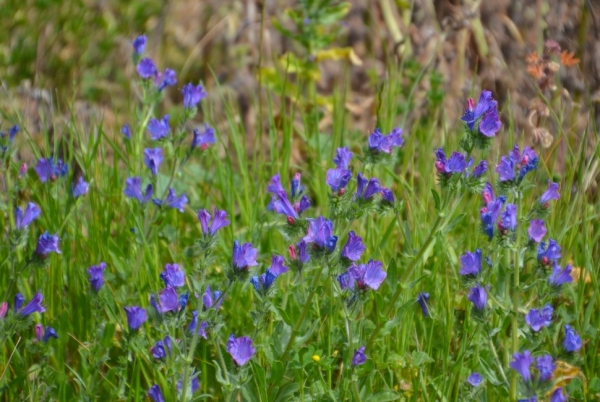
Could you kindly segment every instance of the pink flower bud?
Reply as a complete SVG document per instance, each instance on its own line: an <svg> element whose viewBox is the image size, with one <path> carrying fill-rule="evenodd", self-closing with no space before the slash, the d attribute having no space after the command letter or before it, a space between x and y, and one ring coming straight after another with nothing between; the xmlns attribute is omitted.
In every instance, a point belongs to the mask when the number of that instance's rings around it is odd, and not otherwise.
<svg viewBox="0 0 600 402"><path fill-rule="evenodd" d="M20 168L19 171L19 176L20 178L24 176L27 173L28 167L26 163L23 163Z"/></svg>
<svg viewBox="0 0 600 402"><path fill-rule="evenodd" d="M6 302L2 302L4 303L0 304L0 319L3 319L6 315L8 308L8 303Z"/></svg>
<svg viewBox="0 0 600 402"><path fill-rule="evenodd" d="M36 338L40 341L43 339L44 328L43 327L41 324L36 324L34 328Z"/></svg>
<svg viewBox="0 0 600 402"><path fill-rule="evenodd" d="M292 260L296 260L297 259L297 255L295 246L294 245L290 245L288 248L289 253L290 257Z"/></svg>
<svg viewBox="0 0 600 402"><path fill-rule="evenodd" d="M435 163L435 167L438 172L441 173L445 173L445 167L443 162L441 161L436 161Z"/></svg>
<svg viewBox="0 0 600 402"><path fill-rule="evenodd" d="M472 98L468 98L466 107L468 111L473 112L474 112L475 107L475 103L473 99Z"/></svg>
<svg viewBox="0 0 600 402"><path fill-rule="evenodd" d="M287 216L287 220L288 224L293 225L295 222L294 218L290 216Z"/></svg>

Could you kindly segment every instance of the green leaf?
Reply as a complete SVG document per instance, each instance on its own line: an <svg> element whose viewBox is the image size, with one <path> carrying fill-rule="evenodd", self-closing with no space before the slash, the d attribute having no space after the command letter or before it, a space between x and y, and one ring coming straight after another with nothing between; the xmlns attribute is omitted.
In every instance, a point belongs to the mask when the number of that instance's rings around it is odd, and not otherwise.
<svg viewBox="0 0 600 402"><path fill-rule="evenodd" d="M399 394L392 390L383 390L371 395L365 399L365 402L381 402L392 401L396 400L400 398Z"/></svg>
<svg viewBox="0 0 600 402"><path fill-rule="evenodd" d="M414 368L415 367L421 367L422 365L434 362L434 361L426 352L420 351L413 351L412 355L411 355Z"/></svg>
<svg viewBox="0 0 600 402"><path fill-rule="evenodd" d="M397 264L394 258L392 258L389 263L387 271L387 280L389 284L389 286L391 290L395 290L398 282L398 279Z"/></svg>
<svg viewBox="0 0 600 402"><path fill-rule="evenodd" d="M277 360L275 361L274 361L271 367L269 382L274 384L278 384L281 380L283 377L284 371L284 367L282 362Z"/></svg>
<svg viewBox="0 0 600 402"><path fill-rule="evenodd" d="M294 324L288 315L286 311L282 308L278 306L276 306L276 309L279 314L285 323L291 327L293 327Z"/></svg>
<svg viewBox="0 0 600 402"><path fill-rule="evenodd" d="M435 210L440 211L441 207L441 203L440 198L436 190L435 189L431 189L431 192L434 199L434 202Z"/></svg>

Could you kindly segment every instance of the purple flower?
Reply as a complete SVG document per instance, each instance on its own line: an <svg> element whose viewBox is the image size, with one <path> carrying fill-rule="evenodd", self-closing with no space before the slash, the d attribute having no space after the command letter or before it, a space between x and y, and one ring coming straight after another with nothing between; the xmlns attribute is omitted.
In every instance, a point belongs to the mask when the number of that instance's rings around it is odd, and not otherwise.
<svg viewBox="0 0 600 402"><path fill-rule="evenodd" d="M527 350L522 353L517 352L513 356L513 361L508 365L520 374L523 380L523 381L527 383L531 381L531 376L530 367L533 363L534 359L529 351Z"/></svg>
<svg viewBox="0 0 600 402"><path fill-rule="evenodd" d="M25 229L36 219L41 215L41 210L35 203L28 203L24 213L20 207L17 207L15 211L15 225L16 229L21 230Z"/></svg>
<svg viewBox="0 0 600 402"><path fill-rule="evenodd" d="M481 271L482 265L482 252L479 248L473 253L468 251L460 257L461 264L461 268L459 272L460 275L477 275Z"/></svg>
<svg viewBox="0 0 600 402"><path fill-rule="evenodd" d="M381 192L381 187L377 178L372 178L369 180L363 177L361 173L358 173L357 180L358 184L357 185L356 197L365 200L369 200L375 195Z"/></svg>
<svg viewBox="0 0 600 402"><path fill-rule="evenodd" d="M246 243L240 246L239 242L236 240L233 245L233 249L232 262L234 270L248 271L249 267L259 265L256 261L257 253L257 249L253 247L251 243Z"/></svg>
<svg viewBox="0 0 600 402"><path fill-rule="evenodd" d="M518 145L515 145L513 149L508 156L503 156L495 171L499 174L499 179L501 182L506 181L514 181L516 177L515 168L519 173L519 180L522 180L523 178L528 172L537 168L538 158L536 153L531 148L526 147L521 155Z"/></svg>
<svg viewBox="0 0 600 402"><path fill-rule="evenodd" d="M536 397L535 395L530 398L524 399L518 399L518 402L538 402L537 395Z"/></svg>
<svg viewBox="0 0 600 402"><path fill-rule="evenodd" d="M565 337L563 341L563 346L567 352L575 352L581 349L582 343L581 337L577 333L571 326L566 324L565 327Z"/></svg>
<svg viewBox="0 0 600 402"><path fill-rule="evenodd" d="M151 135L151 140L159 140L168 136L170 133L169 121L170 117L169 115L164 115L160 121L155 118L150 119L147 129Z"/></svg>
<svg viewBox="0 0 600 402"><path fill-rule="evenodd" d="M185 293L182 293L179 297L178 302L180 312L181 311L185 309L188 303L189 297L189 291Z"/></svg>
<svg viewBox="0 0 600 402"><path fill-rule="evenodd" d="M190 83L188 83L183 87L182 91L184 108L189 109L196 107L199 102L207 96L207 94L204 90L203 86L200 83L196 86Z"/></svg>
<svg viewBox="0 0 600 402"><path fill-rule="evenodd" d="M227 350L230 354L238 366L242 366L246 364L254 355L256 351L252 344L252 340L248 337L232 338L234 339L230 339L227 344Z"/></svg>
<svg viewBox="0 0 600 402"><path fill-rule="evenodd" d="M567 402L567 397L564 393L563 388L558 387L552 394L550 400L550 402Z"/></svg>
<svg viewBox="0 0 600 402"><path fill-rule="evenodd" d="M159 299L161 307L161 313L165 313L171 311L177 311L179 308L178 298L177 293L173 287L167 286L159 295Z"/></svg>
<svg viewBox="0 0 600 402"><path fill-rule="evenodd" d="M394 146L395 147L399 147L403 145L404 141L402 137L402 129L398 128L394 128L387 136L382 135L380 130L378 128L369 136L368 140L369 150L375 153L384 152L382 153L390 154Z"/></svg>
<svg viewBox="0 0 600 402"><path fill-rule="evenodd" d="M68 164L64 164L62 160L58 158L58 162L55 165L53 156L47 159L45 158L40 158L37 163L34 169L36 172L40 181L44 183L49 180L54 181L60 176L64 177L68 170Z"/></svg>
<svg viewBox="0 0 600 402"><path fill-rule="evenodd" d="M150 351L152 355L155 359L163 359L166 355L166 351L164 347L163 342L162 340L158 340L155 345L151 347Z"/></svg>
<svg viewBox="0 0 600 402"><path fill-rule="evenodd" d="M157 68L152 59L148 58L141 59L136 68L139 76L143 79L150 79L155 77L159 74Z"/></svg>
<svg viewBox="0 0 600 402"><path fill-rule="evenodd" d="M487 161L483 160L474 168L473 173L473 175L476 179L482 176L488 170L488 166Z"/></svg>
<svg viewBox="0 0 600 402"><path fill-rule="evenodd" d="M487 182L484 187L482 194L483 204L487 205L492 201L496 199L494 193L491 183Z"/></svg>
<svg viewBox="0 0 600 402"><path fill-rule="evenodd" d="M510 158L506 156L502 156L501 159L496 168L495 171L499 176L499 180L502 182L508 181L512 181L515 179L514 164Z"/></svg>
<svg viewBox="0 0 600 402"><path fill-rule="evenodd" d="M76 184L73 185L73 196L76 198L83 195L87 194L87 193L89 189L89 183L85 182L82 176L79 176L77 180Z"/></svg>
<svg viewBox="0 0 600 402"><path fill-rule="evenodd" d="M43 332L44 330L43 325L38 323L34 327L34 332L35 336L38 341L41 341L43 337Z"/></svg>
<svg viewBox="0 0 600 402"><path fill-rule="evenodd" d="M360 236L356 235L354 231L350 231L348 234L348 238L347 242L341 252L341 256L349 260L353 261L357 261L360 259L366 248Z"/></svg>
<svg viewBox="0 0 600 402"><path fill-rule="evenodd" d="M553 309L551 305L548 304L540 310L536 309L531 309L527 315L525 316L525 320L534 332L538 332L542 327L546 327L550 325L552 320Z"/></svg>
<svg viewBox="0 0 600 402"><path fill-rule="evenodd" d="M218 291L211 292L210 286L207 287L203 295L203 307L206 311L212 307L218 310L224 300L221 298L222 292L217 290ZM214 303L218 301L215 305Z"/></svg>
<svg viewBox="0 0 600 402"><path fill-rule="evenodd" d="M58 339L58 335L56 331L53 327L47 326L46 326L42 340L46 343L48 342L50 338L53 338Z"/></svg>
<svg viewBox="0 0 600 402"><path fill-rule="evenodd" d="M270 179L269 184L267 187L267 191L272 194L277 194L283 192L285 193L285 190L281 183L281 178L279 173L277 173Z"/></svg>
<svg viewBox="0 0 600 402"><path fill-rule="evenodd" d="M299 218L296 210L287 197L287 192L283 191L272 195L271 201L268 207L268 209L272 210L279 214L295 219Z"/></svg>
<svg viewBox="0 0 600 402"><path fill-rule="evenodd" d="M186 205L187 205L188 199L185 193L183 193L178 198L173 188L169 188L168 193L166 200L166 205L171 208L179 210L181 212L183 212Z"/></svg>
<svg viewBox="0 0 600 402"><path fill-rule="evenodd" d="M146 203L152 197L153 193L153 188L150 183L146 188L145 194L142 194L141 187L141 181L140 177L131 177L126 179L126 187L124 191L125 196L137 199L141 203Z"/></svg>
<svg viewBox="0 0 600 402"><path fill-rule="evenodd" d="M216 142L215 135L215 130L206 123L203 132L201 132L197 129L193 129L193 137L191 147L194 148L199 148L202 150L206 149L210 144L214 144Z"/></svg>
<svg viewBox="0 0 600 402"><path fill-rule="evenodd" d="M540 373L540 377L539 377L541 381L546 381L551 379L554 371L556 367L554 363L551 355L544 355L536 358L536 367Z"/></svg>
<svg viewBox="0 0 600 402"><path fill-rule="evenodd" d="M17 312L21 307L25 299L23 295L21 293L17 293L14 298L14 311Z"/></svg>
<svg viewBox="0 0 600 402"><path fill-rule="evenodd" d="M91 266L87 271L90 277L90 284L97 293L102 287L104 283L103 273L106 267L106 263L102 262L96 266Z"/></svg>
<svg viewBox="0 0 600 402"><path fill-rule="evenodd" d="M227 218L227 214L226 211L214 208L213 214L214 218L213 219L209 229L209 224L211 217L207 210L199 210L197 215L199 220L201 224L203 234L207 236L214 236L221 228L229 226L230 222Z"/></svg>
<svg viewBox="0 0 600 402"><path fill-rule="evenodd" d="M485 309L487 304L487 293L484 287L480 285L471 288L468 298L468 300L472 302L476 310L481 311Z"/></svg>
<svg viewBox="0 0 600 402"><path fill-rule="evenodd" d="M278 276L289 271L288 267L283 264L285 264L285 260L282 256L274 254L272 256L271 267L270 265L269 271Z"/></svg>
<svg viewBox="0 0 600 402"><path fill-rule="evenodd" d="M572 268L571 264L568 264L563 270L554 260L553 267L553 271L548 280L549 284L556 287L560 287L564 284L573 282L573 277L571 276Z"/></svg>
<svg viewBox="0 0 600 402"><path fill-rule="evenodd" d="M189 325L187 330L193 334L198 324L198 311L193 311L193 315L192 320ZM206 321L202 321L199 327L198 328L198 335L199 335L205 339L207 339L207 334L206 329L208 328L208 324Z"/></svg>
<svg viewBox="0 0 600 402"><path fill-rule="evenodd" d="M355 353L353 356L352 361L352 367L353 367L364 364L366 362L367 358L367 357L364 352L365 350L365 346L361 346Z"/></svg>
<svg viewBox="0 0 600 402"><path fill-rule="evenodd" d="M494 230L498 216L505 201L506 197L498 197L489 202L487 205L480 210L480 214L484 231L487 234L490 241L493 240Z"/></svg>
<svg viewBox="0 0 600 402"><path fill-rule="evenodd" d="M554 183L550 180L548 180L548 188L542 195L539 200L540 204L545 205L545 206L552 200L557 200L561 197L558 191L559 186L558 183Z"/></svg>
<svg viewBox="0 0 600 402"><path fill-rule="evenodd" d="M388 274L382 269L383 265L380 261L371 260L366 264L357 265L353 263L348 269L349 279L348 287L352 288L356 284L360 290L365 290L369 289L377 290Z"/></svg>
<svg viewBox="0 0 600 402"><path fill-rule="evenodd" d="M301 175L299 172L295 173L293 178L291 181L291 199L295 199L298 195L299 196L304 192L305 188L306 187L301 184ZM305 196L301 199L303 199L307 196Z"/></svg>
<svg viewBox="0 0 600 402"><path fill-rule="evenodd" d="M309 222L308 234L302 239L308 243L313 243L321 249L326 249L330 252L334 251L337 241L337 236L333 235L333 223L321 216L316 219L311 219Z"/></svg>
<svg viewBox="0 0 600 402"><path fill-rule="evenodd" d="M528 233L531 240L539 244L545 235L546 235L547 231L545 224L543 220L532 220L528 229Z"/></svg>
<svg viewBox="0 0 600 402"><path fill-rule="evenodd" d="M250 277L250 282L256 290L257 292L265 294L269 290L271 286L274 282L277 276L268 269L267 268L266 272L259 277L254 275L251 279Z"/></svg>
<svg viewBox="0 0 600 402"><path fill-rule="evenodd" d="M447 159L444 152L442 148L440 148L435 152L436 156L436 160L435 165L437 171L441 174L448 176L454 173L460 173L464 172L468 165L464 155L458 152L453 152L449 159Z"/></svg>
<svg viewBox="0 0 600 402"><path fill-rule="evenodd" d="M15 124L9 130L9 142L12 143L14 142L14 139L16 135L20 130L20 128L19 126ZM0 133L3 139L4 137L5 133Z"/></svg>
<svg viewBox="0 0 600 402"><path fill-rule="evenodd" d="M158 72L155 77L154 82L154 86L160 93L165 87L175 85L177 81L175 71L171 69L167 68L164 73Z"/></svg>
<svg viewBox="0 0 600 402"><path fill-rule="evenodd" d="M481 383L483 381L483 377L478 373L477 372L473 372L467 379L467 381L470 385L474 387L478 387Z"/></svg>
<svg viewBox="0 0 600 402"><path fill-rule="evenodd" d="M156 384L152 386L148 392L148 396L155 402L165 402L162 392L160 388L157 384Z"/></svg>
<svg viewBox="0 0 600 402"><path fill-rule="evenodd" d="M43 297L42 293L37 292L29 303L26 304L23 308L18 311L18 314L22 316L27 316L33 313L37 312L42 313L46 311L45 307L42 305ZM15 308L17 307L17 303L15 301Z"/></svg>
<svg viewBox="0 0 600 402"><path fill-rule="evenodd" d="M0 319L2 319L6 316L8 309L8 304L7 302L4 302L0 303Z"/></svg>
<svg viewBox="0 0 600 402"><path fill-rule="evenodd" d="M480 97L476 108L473 99L469 98L467 104L467 108L461 120L463 120L472 131L476 123L480 118L478 131L482 134L488 137L493 137L499 130L501 126L499 119L497 108L497 102L493 99L490 91L483 90Z"/></svg>
<svg viewBox="0 0 600 402"><path fill-rule="evenodd" d="M147 39L145 35L140 35L134 39L132 43L134 51L134 53L138 55L142 55L144 52L146 44Z"/></svg>
<svg viewBox="0 0 600 402"><path fill-rule="evenodd" d="M59 248L59 239L58 235L52 235L47 231L39 237L35 253L43 257L52 252L60 254L61 252Z"/></svg>
<svg viewBox="0 0 600 402"><path fill-rule="evenodd" d="M144 162L149 169L152 173L152 175L156 176L158 172L159 167L163 160L162 149L160 148L146 148L144 151Z"/></svg>
<svg viewBox="0 0 600 402"><path fill-rule="evenodd" d="M288 249L289 251L290 257L292 261L297 261L300 265L300 267L306 263L310 260L310 255L307 249L307 243L302 239L296 246L290 245Z"/></svg>
<svg viewBox="0 0 600 402"><path fill-rule="evenodd" d="M300 201L293 204L293 207L296 212L300 215L305 211L311 206L311 202L308 196L304 195L300 200Z"/></svg>
<svg viewBox="0 0 600 402"><path fill-rule="evenodd" d="M333 169L328 169L326 179L326 184L329 185L333 193L339 192L345 188L352 177L352 173L350 170L340 167Z"/></svg>
<svg viewBox="0 0 600 402"><path fill-rule="evenodd" d="M162 315L162 310L157 300L156 295L152 294L150 297L150 303L158 316Z"/></svg>
<svg viewBox="0 0 600 402"><path fill-rule="evenodd" d="M382 187L381 191L382 197L382 201L393 204L395 202L395 198L393 193L390 189L383 187Z"/></svg>
<svg viewBox="0 0 600 402"><path fill-rule="evenodd" d="M122 128L121 127L121 132L124 136L125 138L130 139L131 139L131 130L129 124L124 124Z"/></svg>
<svg viewBox="0 0 600 402"><path fill-rule="evenodd" d="M165 286L180 287L184 286L185 282L185 274L176 263L170 264L167 263L164 268L163 272L160 274L160 278L162 279L165 284Z"/></svg>
<svg viewBox="0 0 600 402"><path fill-rule="evenodd" d="M417 301L422 310L422 312L425 317L429 317L428 301L430 297L429 293L424 292L420 292L417 297Z"/></svg>
<svg viewBox="0 0 600 402"><path fill-rule="evenodd" d="M192 394L196 392L199 389L200 385L199 380L197 376L193 376L195 377L191 378L189 383L188 384L188 391L192 390L191 391ZM180 392L183 386L182 384L183 380L181 379L180 379L177 384L177 390Z"/></svg>
<svg viewBox="0 0 600 402"><path fill-rule="evenodd" d="M350 161L351 161L353 154L348 148L349 147L344 147L342 148L338 148L336 152L336 156L334 157L333 161L338 168L348 169Z"/></svg>
<svg viewBox="0 0 600 402"><path fill-rule="evenodd" d="M147 319L147 311L143 308L136 306L130 307L123 307L126 313L128 325L131 330L135 330L139 328Z"/></svg>
<svg viewBox="0 0 600 402"><path fill-rule="evenodd" d="M538 246L538 255L537 257L541 264L548 265L552 262L558 260L561 256L561 249L558 245L555 240L549 238L549 242L547 248L545 242L541 242Z"/></svg>
<svg viewBox="0 0 600 402"><path fill-rule="evenodd" d="M517 226L517 210L516 205L512 204L506 204L504 212L500 216L500 221L498 225L499 230L504 233L508 231L515 231Z"/></svg>

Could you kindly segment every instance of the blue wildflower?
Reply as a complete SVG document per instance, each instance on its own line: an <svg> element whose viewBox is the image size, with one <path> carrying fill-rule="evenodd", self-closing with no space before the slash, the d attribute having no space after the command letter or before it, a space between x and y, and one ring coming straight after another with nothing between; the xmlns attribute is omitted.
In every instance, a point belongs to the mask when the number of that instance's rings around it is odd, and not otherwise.
<svg viewBox="0 0 600 402"><path fill-rule="evenodd" d="M462 275L478 275L482 268L482 252L479 248L473 253L468 251L460 257L461 267L459 274Z"/></svg>
<svg viewBox="0 0 600 402"><path fill-rule="evenodd" d="M155 118L150 119L147 129L151 135L151 140L159 140L168 136L170 133L169 121L170 117L169 115L164 115L160 121Z"/></svg>
<svg viewBox="0 0 600 402"><path fill-rule="evenodd" d="M146 188L145 194L142 194L141 187L141 181L140 177L131 177L126 179L126 187L124 191L125 196L136 199L141 203L145 203L149 201L153 194L153 187L150 183Z"/></svg>
<svg viewBox="0 0 600 402"><path fill-rule="evenodd" d="M131 330L136 330L148 319L147 312L145 309L138 306L132 306L130 307L123 307L126 313L128 325Z"/></svg>
<svg viewBox="0 0 600 402"><path fill-rule="evenodd" d="M346 243L341 252L341 256L351 261L358 261L366 249L362 239L360 236L356 235L354 231L350 231L348 234L348 239Z"/></svg>
<svg viewBox="0 0 600 402"><path fill-rule="evenodd" d="M366 362L367 358L366 354L364 353L365 349L365 346L361 346L355 353L353 356L352 361L352 367L353 367L364 364Z"/></svg>
<svg viewBox="0 0 600 402"><path fill-rule="evenodd" d="M104 283L103 273L106 267L106 263L102 262L96 266L91 266L87 271L90 277L90 284L97 293L102 287Z"/></svg>
<svg viewBox="0 0 600 402"><path fill-rule="evenodd" d="M525 322L531 327L534 332L538 332L541 328L549 326L551 323L554 310L551 305L548 304L541 309L531 309L525 317Z"/></svg>
<svg viewBox="0 0 600 402"><path fill-rule="evenodd" d="M520 374L524 382L527 383L531 381L531 374L530 367L534 361L530 351L527 350L522 353L517 352L513 356L513 361L508 365Z"/></svg>

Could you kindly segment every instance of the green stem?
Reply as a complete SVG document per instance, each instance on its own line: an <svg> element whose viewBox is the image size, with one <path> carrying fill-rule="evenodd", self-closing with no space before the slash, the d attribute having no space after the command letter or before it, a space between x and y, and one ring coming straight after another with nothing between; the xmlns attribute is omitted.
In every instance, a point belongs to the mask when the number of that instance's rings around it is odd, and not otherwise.
<svg viewBox="0 0 600 402"><path fill-rule="evenodd" d="M512 330L512 350L513 354L519 351L518 330L518 320L519 302L520 291L519 293L520 281L520 234L521 230L517 226L517 236L514 254L514 280L512 298L513 305ZM511 400L516 400L517 396L517 380L516 371L513 371L511 379ZM517 191L515 203L518 209L517 218L518 225L521 225L521 212L522 210L521 205L522 197L520 192Z"/></svg>

